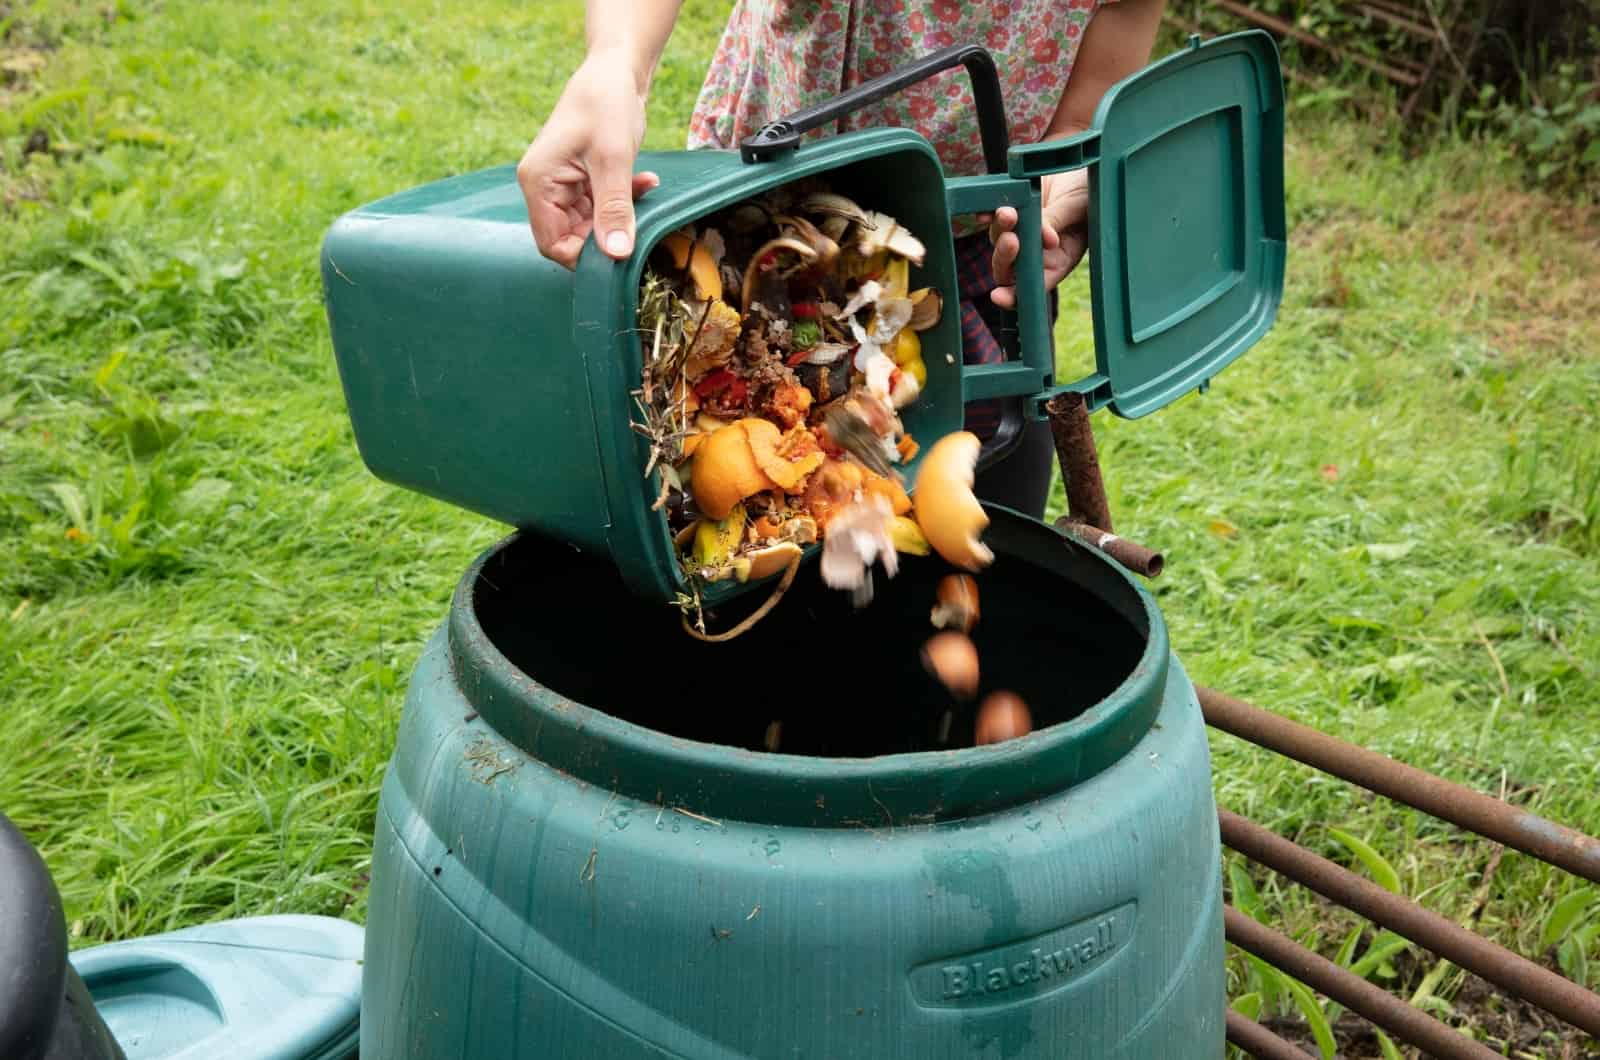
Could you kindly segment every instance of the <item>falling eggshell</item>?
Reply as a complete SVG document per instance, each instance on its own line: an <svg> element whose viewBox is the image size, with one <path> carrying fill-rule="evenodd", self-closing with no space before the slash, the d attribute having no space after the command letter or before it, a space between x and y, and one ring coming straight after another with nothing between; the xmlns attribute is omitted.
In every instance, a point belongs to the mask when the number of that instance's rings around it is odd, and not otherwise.
<svg viewBox="0 0 1600 1060"><path fill-rule="evenodd" d="M969 571L981 570L993 561L993 552L979 540L990 520L973 492L976 464L982 444L974 433L961 431L947 435L934 444L923 458L916 477L914 502L918 523L933 549L949 563Z"/></svg>
<svg viewBox="0 0 1600 1060"><path fill-rule="evenodd" d="M931 621L936 628L957 630L964 633L969 633L978 620L980 612L976 581L966 574L951 574L940 580L937 590L937 602L931 613Z"/></svg>
<svg viewBox="0 0 1600 1060"><path fill-rule="evenodd" d="M1025 736L1032 731L1031 715L1023 700L1012 692L998 691L987 696L979 708L975 728L975 741L977 745L993 744Z"/></svg>
<svg viewBox="0 0 1600 1060"><path fill-rule="evenodd" d="M922 656L924 667L960 699L969 699L977 692L980 672L978 654L972 641L963 633L948 631L933 635L924 645Z"/></svg>

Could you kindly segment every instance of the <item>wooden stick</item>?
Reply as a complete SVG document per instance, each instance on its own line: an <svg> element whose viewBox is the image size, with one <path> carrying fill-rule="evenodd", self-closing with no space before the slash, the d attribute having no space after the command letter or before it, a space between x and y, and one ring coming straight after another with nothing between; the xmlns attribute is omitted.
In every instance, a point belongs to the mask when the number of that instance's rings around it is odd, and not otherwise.
<svg viewBox="0 0 1600 1060"><path fill-rule="evenodd" d="M1420 83L1419 75L1347 50L1276 17L1259 12L1236 0L1211 0L1216 6L1254 24L1333 54L1343 59L1368 68L1394 81L1413 87Z"/></svg>

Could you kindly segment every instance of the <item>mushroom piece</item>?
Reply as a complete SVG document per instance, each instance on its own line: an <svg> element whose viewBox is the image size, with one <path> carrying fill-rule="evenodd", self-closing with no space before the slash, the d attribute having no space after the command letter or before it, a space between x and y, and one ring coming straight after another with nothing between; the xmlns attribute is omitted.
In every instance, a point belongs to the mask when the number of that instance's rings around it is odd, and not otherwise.
<svg viewBox="0 0 1600 1060"><path fill-rule="evenodd" d="M902 257L919 266L923 264L926 251L924 245L905 228L896 227L889 237L886 246L889 251Z"/></svg>
<svg viewBox="0 0 1600 1060"><path fill-rule="evenodd" d="M838 194L818 192L808 195L800 201L801 208L809 212L838 217L870 229L876 226L874 217L849 198Z"/></svg>
<svg viewBox="0 0 1600 1060"><path fill-rule="evenodd" d="M909 231L899 227L894 219L885 214L875 212L871 214L874 227L861 231L857 241L856 252L865 259L883 249L907 259L912 263L921 266L925 256L925 246Z"/></svg>
<svg viewBox="0 0 1600 1060"><path fill-rule="evenodd" d="M775 265L777 253L787 249L798 255L806 265L817 260L818 254L811 246L792 236L780 236L767 242L754 253L744 273L741 304L741 311L747 314L758 278L763 270L763 265L770 257Z"/></svg>
<svg viewBox="0 0 1600 1060"><path fill-rule="evenodd" d="M851 222L848 218L836 215L830 215L823 219L819 227L822 232L830 238L837 242L842 241Z"/></svg>
<svg viewBox="0 0 1600 1060"><path fill-rule="evenodd" d="M907 325L914 331L924 331L936 325L941 317L942 301L938 293L931 288L923 288L913 292L908 296L913 308L912 313Z"/></svg>
<svg viewBox="0 0 1600 1060"><path fill-rule="evenodd" d="M893 537L893 515L888 501L881 496L870 495L858 502L839 510L829 521L824 539L820 568L824 583L833 588L852 590L852 602L859 608L870 602L873 594L871 568L880 560L888 576L894 578L898 568L898 559Z"/></svg>
<svg viewBox="0 0 1600 1060"><path fill-rule="evenodd" d="M816 253L816 263L823 268L830 268L840 252L839 244L804 218L786 215L774 218L782 235L791 235L806 243Z"/></svg>

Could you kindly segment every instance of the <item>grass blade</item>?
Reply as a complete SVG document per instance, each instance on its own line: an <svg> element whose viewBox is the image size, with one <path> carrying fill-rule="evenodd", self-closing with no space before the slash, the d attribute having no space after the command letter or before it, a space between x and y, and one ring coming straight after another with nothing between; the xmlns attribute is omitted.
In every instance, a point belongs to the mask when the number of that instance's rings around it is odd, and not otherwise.
<svg viewBox="0 0 1600 1060"><path fill-rule="evenodd" d="M1401 893L1399 878L1395 869L1367 843L1342 830L1335 828L1328 828L1329 833L1363 863L1375 882L1386 889L1397 894Z"/></svg>
<svg viewBox="0 0 1600 1060"><path fill-rule="evenodd" d="M1237 859L1229 863L1228 874L1232 891L1232 903L1243 912L1262 923L1267 923L1264 909L1260 900L1259 895L1245 868Z"/></svg>
<svg viewBox="0 0 1600 1060"><path fill-rule="evenodd" d="M1334 1060L1337 1054L1337 1044L1332 1032L1331 1025L1309 989L1295 979L1286 975L1283 978L1285 986L1303 1015L1313 1036L1316 1040L1324 1060Z"/></svg>
<svg viewBox="0 0 1600 1060"><path fill-rule="evenodd" d="M1386 930L1379 934L1363 956L1349 968L1352 973L1366 979L1385 962L1410 946L1409 940L1390 931Z"/></svg>
<svg viewBox="0 0 1600 1060"><path fill-rule="evenodd" d="M1553 908L1542 929L1539 946L1542 952L1563 939L1596 898L1595 888L1583 887L1563 897Z"/></svg>

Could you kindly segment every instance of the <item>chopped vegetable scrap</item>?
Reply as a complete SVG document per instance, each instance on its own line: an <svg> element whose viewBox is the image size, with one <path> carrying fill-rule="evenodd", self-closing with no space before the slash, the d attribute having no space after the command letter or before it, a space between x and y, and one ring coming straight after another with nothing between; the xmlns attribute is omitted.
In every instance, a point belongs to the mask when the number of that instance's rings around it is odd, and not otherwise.
<svg viewBox="0 0 1600 1060"><path fill-rule="evenodd" d="M911 270L924 262L925 246L891 216L862 207L813 180L779 188L719 211L660 240L648 260L638 301L644 360L642 387L634 393L644 422L634 424L651 446L646 476L661 468L663 485L654 510L664 508L690 584L763 578L785 570L806 544L823 543L822 577L863 604L871 598L871 567L880 560L892 578L898 552L926 556L931 549L895 466L915 458L919 446L906 432L899 413L916 402L928 380L920 334L939 322L943 299L933 288L909 289Z"/></svg>

